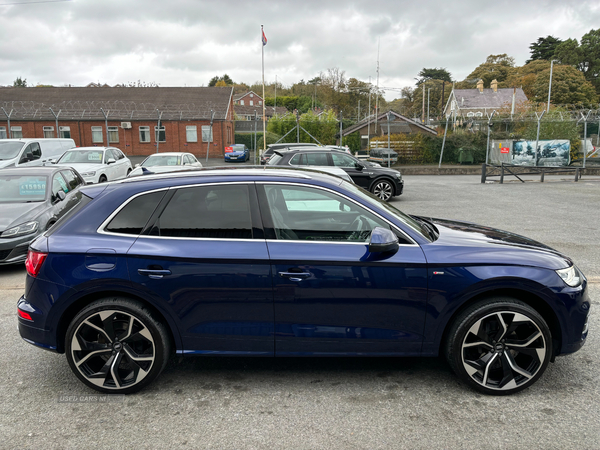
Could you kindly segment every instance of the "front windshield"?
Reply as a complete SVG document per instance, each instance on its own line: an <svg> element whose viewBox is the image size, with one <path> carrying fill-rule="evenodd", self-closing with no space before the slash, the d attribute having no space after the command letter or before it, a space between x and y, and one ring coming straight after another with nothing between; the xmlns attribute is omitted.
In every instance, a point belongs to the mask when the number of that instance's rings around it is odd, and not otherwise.
<svg viewBox="0 0 600 450"><path fill-rule="evenodd" d="M71 164L75 163L98 164L102 164L104 151L99 150L71 150L73 151L68 151L58 160L57 164Z"/></svg>
<svg viewBox="0 0 600 450"><path fill-rule="evenodd" d="M4 174L0 176L0 203L23 203L44 201L48 184L46 176L8 175Z"/></svg>
<svg viewBox="0 0 600 450"><path fill-rule="evenodd" d="M382 200L361 188L353 184L344 181L344 187L354 193L360 196L364 200L371 205L380 207L384 209L421 236L431 242L431 238L424 233L419 222L401 211L389 203Z"/></svg>
<svg viewBox="0 0 600 450"><path fill-rule="evenodd" d="M19 153L19 151L23 148L24 144L23 142L0 142L0 160L6 160L16 158Z"/></svg>
<svg viewBox="0 0 600 450"><path fill-rule="evenodd" d="M141 165L144 167L167 166L172 166L181 165L181 156L175 155L152 155L147 158Z"/></svg>

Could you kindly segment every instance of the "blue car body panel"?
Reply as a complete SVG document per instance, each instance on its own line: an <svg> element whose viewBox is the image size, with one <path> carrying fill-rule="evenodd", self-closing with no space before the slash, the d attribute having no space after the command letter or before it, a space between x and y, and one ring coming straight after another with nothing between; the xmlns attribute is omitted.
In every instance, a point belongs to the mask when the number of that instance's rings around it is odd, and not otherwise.
<svg viewBox="0 0 600 450"><path fill-rule="evenodd" d="M284 241L266 237L259 222L253 239L193 239L99 233L98 229L123 202L140 193L199 184L244 182L251 186L258 176L233 170L234 174L222 172L157 176L85 188L81 191L93 200L31 244L31 249L50 253L36 278L27 275L26 289L18 308L31 312L33 322L19 318L20 335L29 342L52 351L64 351L63 336L70 316L88 302L105 296L130 296L146 303L162 315L174 338L176 351L182 354L206 354L272 356L337 355L438 355L446 327L466 303L479 297L509 293L534 298L546 308L561 334L556 354L575 352L586 340L582 332L590 305L585 282L575 288L568 287L554 271L573 264L566 256L527 238L472 224L432 219L440 235L432 241L405 224L387 206L365 203L355 191L345 187L345 183L325 175L295 176L269 175L269 170L260 172L260 182L295 183L326 188L364 205L394 225L414 242L391 254L370 254L366 243ZM170 273L157 280L138 271L157 267ZM301 282L280 273L303 273Z"/></svg>

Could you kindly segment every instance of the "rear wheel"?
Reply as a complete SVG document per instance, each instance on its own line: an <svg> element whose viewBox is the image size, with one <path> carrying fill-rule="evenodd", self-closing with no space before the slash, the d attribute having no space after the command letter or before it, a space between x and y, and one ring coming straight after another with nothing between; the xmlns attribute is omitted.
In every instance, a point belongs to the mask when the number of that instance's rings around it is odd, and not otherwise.
<svg viewBox="0 0 600 450"><path fill-rule="evenodd" d="M375 195L381 199L385 201L389 201L391 197L392 197L394 193L394 188L390 181L384 180L377 180L371 188L371 192Z"/></svg>
<svg viewBox="0 0 600 450"><path fill-rule="evenodd" d="M155 319L143 305L130 299L115 297L96 301L87 306L73 319L66 333L65 352L71 369L80 380L88 386L100 392L126 394L136 392L154 380L162 371L166 365L171 347L171 341L165 325Z"/></svg>
<svg viewBox="0 0 600 450"><path fill-rule="evenodd" d="M538 312L528 305L518 300L506 297L499 297L485 300L470 307L457 317L449 332L445 347L446 357L452 369L462 380L483 393L495 395L505 395L515 393L532 385L546 369L552 354L552 337L548 326Z"/></svg>

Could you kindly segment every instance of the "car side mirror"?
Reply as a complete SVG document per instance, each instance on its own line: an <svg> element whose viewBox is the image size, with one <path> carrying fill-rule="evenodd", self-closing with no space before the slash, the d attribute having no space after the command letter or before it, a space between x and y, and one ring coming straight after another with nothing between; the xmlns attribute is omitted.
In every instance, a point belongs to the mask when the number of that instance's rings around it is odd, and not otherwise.
<svg viewBox="0 0 600 450"><path fill-rule="evenodd" d="M137 164L136 163L134 167L136 168L140 166L140 163Z"/></svg>
<svg viewBox="0 0 600 450"><path fill-rule="evenodd" d="M111 164L116 162L114 158L110 158L107 160L107 164Z"/></svg>
<svg viewBox="0 0 600 450"><path fill-rule="evenodd" d="M56 203L60 201L63 201L66 197L66 195L64 191L60 190L56 195L54 199L54 203Z"/></svg>
<svg viewBox="0 0 600 450"><path fill-rule="evenodd" d="M380 227L375 227L371 233L369 245L368 249L370 253L375 253L396 252L399 248L398 237L389 229L384 228Z"/></svg>
<svg viewBox="0 0 600 450"><path fill-rule="evenodd" d="M32 151L27 151L22 157L19 163L25 163L34 160L34 157Z"/></svg>
<svg viewBox="0 0 600 450"><path fill-rule="evenodd" d="M365 167L362 163L358 162L355 163L355 168L360 171L364 169Z"/></svg>

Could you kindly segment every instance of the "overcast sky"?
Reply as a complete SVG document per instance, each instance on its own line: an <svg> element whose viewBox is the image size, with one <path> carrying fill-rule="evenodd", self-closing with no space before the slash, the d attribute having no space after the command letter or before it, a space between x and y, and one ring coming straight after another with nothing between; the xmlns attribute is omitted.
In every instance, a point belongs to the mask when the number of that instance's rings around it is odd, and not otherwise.
<svg viewBox="0 0 600 450"><path fill-rule="evenodd" d="M212 77L226 73L235 81L251 84L261 79L261 52L260 27L263 23L268 42L265 48L265 79L289 85L302 79L308 80L329 68L337 67L349 77L376 83L378 41L380 40L380 86L387 87L386 99L399 98L399 89L414 84L414 79L423 67L445 67L456 80L462 80L490 54L508 53L521 66L529 56L529 45L541 36L579 39L591 29L600 27L600 1L471 0L373 1L305 0L301 1L179 0L0 0L0 85L11 85L18 76L26 79L29 85L41 84L85 86L91 81L112 84L140 81L166 86L206 86Z"/></svg>

